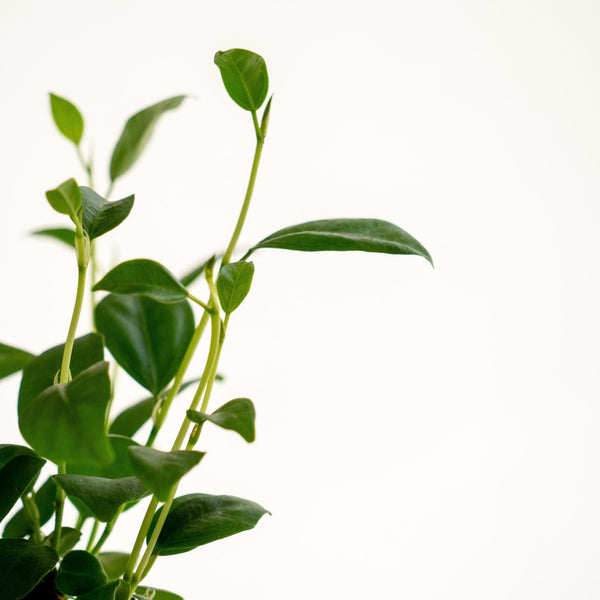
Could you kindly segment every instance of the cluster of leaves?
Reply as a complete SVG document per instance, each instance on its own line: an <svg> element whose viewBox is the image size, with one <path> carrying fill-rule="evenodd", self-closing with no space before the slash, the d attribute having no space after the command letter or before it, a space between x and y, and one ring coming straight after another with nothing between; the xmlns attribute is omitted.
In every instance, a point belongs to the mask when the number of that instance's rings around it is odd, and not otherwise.
<svg viewBox="0 0 600 600"><path fill-rule="evenodd" d="M140 111L127 121L109 162L110 191L103 197L93 189L93 165L84 159L80 147L85 123L79 110L66 99L50 94L52 115L60 132L73 143L88 177L89 186L80 186L71 178L45 194L52 208L70 218L72 226L38 231L74 247L80 279L67 341L36 356L13 346L0 345L0 378L22 371L18 403L19 428L27 445L0 445L0 519L8 517L0 544L0 588L4 599L76 597L81 600L178 599L177 594L140 586L158 556L182 553L254 527L267 511L255 502L236 497L197 493L176 497L178 482L201 462L204 453L193 449L206 422L237 433L249 443L255 440L255 408L248 398L236 398L209 413L207 407L229 318L249 293L255 268L249 257L259 249L275 248L299 251L355 251L418 255L432 261L426 249L405 231L390 223L374 219L334 219L313 221L280 229L254 245L241 260L230 262L249 202L268 123L270 99L259 122L257 113L266 101L269 83L265 62L258 54L237 48L215 55L227 93L240 107L251 113L258 143L248 192L232 240L219 264L214 256L181 280L155 260L135 259L122 262L92 284L92 290L109 292L94 308L95 331L75 338L88 264L94 261L94 241L126 220L134 205L133 195L111 202L107 199L115 181L132 167L141 154L162 114L180 106L185 96L172 97ZM122 513L149 495L151 499L132 552L102 552L102 547ZM152 447L175 395L192 384L198 388L184 417L180 434L169 452ZM105 355L106 349L119 366L150 394L113 417L110 410L115 392ZM208 322L212 341L202 376L184 382L185 371ZM201 276L205 278L210 297L204 303L191 294L188 287ZM65 497L71 501L80 516L72 528L62 524ZM87 545L78 549L85 522L93 522ZM45 463L56 464L55 474L38 482ZM152 429L146 442L136 438L149 421ZM97 526L104 522L103 534L96 540Z"/></svg>

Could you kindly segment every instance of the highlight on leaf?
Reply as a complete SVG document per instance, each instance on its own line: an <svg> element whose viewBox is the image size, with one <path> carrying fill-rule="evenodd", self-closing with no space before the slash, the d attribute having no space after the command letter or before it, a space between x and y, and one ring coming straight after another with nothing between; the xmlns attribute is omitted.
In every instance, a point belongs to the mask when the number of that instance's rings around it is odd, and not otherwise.
<svg viewBox="0 0 600 600"><path fill-rule="evenodd" d="M54 121L61 134L78 146L83 133L84 125L83 117L77 107L68 100L55 94L51 93L49 95L51 111Z"/></svg>

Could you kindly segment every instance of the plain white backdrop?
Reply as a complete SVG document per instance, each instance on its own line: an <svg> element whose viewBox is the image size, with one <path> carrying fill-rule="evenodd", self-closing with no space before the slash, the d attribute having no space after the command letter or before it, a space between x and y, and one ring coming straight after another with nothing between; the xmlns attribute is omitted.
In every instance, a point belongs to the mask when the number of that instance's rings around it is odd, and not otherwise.
<svg viewBox="0 0 600 600"><path fill-rule="evenodd" d="M594 0L274 1L166 2L107 0L103 2L4 0L0 3L0 133L2 298L0 341L38 352L64 341L77 276L72 255L59 244L27 235L36 228L65 225L49 208L43 193L69 177L85 180L71 147L53 128L46 94L51 90L74 101L85 115L84 148L94 150L99 191L105 190L108 158L126 117L151 103L181 93L193 95L178 111L166 115L138 166L119 182L114 197L137 194L130 220L101 241L104 267L129 258L152 257L180 274L226 244L240 208L254 147L251 118L228 99L212 60L215 51L239 46L261 53L267 61L274 97L270 128L251 212L240 243L247 246L285 225L326 217L375 217L395 222L418 238L434 256L435 270L418 257L341 254L299 254L264 250L255 255L256 275L251 295L232 318L220 368L227 379L214 390L213 407L239 395L252 398L258 410L257 441L250 447L231 433L207 430L200 447L209 454L182 486L184 492L230 493L257 501L273 512L252 531L158 562L146 583L178 592L185 598L320 599L592 600L600 596L600 496L599 257L600 9ZM16 420L17 375L1 383L2 442L20 443ZM126 519L125 530L109 539L107 550L129 550L137 523ZM120 408L144 395L124 376ZM158 443L168 447L179 419L171 418ZM89 328L87 311L79 331ZM183 412L186 397L174 406Z"/></svg>

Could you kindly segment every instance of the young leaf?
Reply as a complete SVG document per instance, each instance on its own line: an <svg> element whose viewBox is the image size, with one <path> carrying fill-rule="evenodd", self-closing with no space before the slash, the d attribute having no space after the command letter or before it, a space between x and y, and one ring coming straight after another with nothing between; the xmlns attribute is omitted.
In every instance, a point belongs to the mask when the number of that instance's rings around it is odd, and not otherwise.
<svg viewBox="0 0 600 600"><path fill-rule="evenodd" d="M83 211L82 220L83 227L88 234L90 240L96 238L115 228L125 220L129 214L134 204L134 194L119 200L110 203L101 196L91 189L85 186L81 186Z"/></svg>
<svg viewBox="0 0 600 600"><path fill-rule="evenodd" d="M25 368L25 366L35 357L31 354L23 350L0 343L0 379L8 376Z"/></svg>
<svg viewBox="0 0 600 600"><path fill-rule="evenodd" d="M104 335L106 345L115 359L125 370L128 374L156 397L168 384L175 374L180 365L195 329L193 311L187 301L174 304L164 304L147 297L136 295L125 296L111 293L99 303L95 310L95 320L98 331Z"/></svg>
<svg viewBox="0 0 600 600"><path fill-rule="evenodd" d="M250 289L254 272L254 264L251 262L239 261L239 262L227 264L221 270L217 279L217 288L220 302L223 310L228 314L233 312L244 300Z"/></svg>
<svg viewBox="0 0 600 600"><path fill-rule="evenodd" d="M109 463L112 459L112 451L105 432L105 419L111 393L107 362L99 362L78 375L70 383L53 385L45 390L26 405L19 413L19 427L24 438L39 454L48 458L57 464L68 462L74 457L90 462Z"/></svg>
<svg viewBox="0 0 600 600"><path fill-rule="evenodd" d="M94 476L108 478L120 478L133 476L134 473L129 461L129 454L128 449L132 446L138 446L139 444L130 438L120 435L109 434L107 437L112 449L113 456L113 460L109 463L105 465L79 459L79 457L73 457L67 464L67 473L72 474Z"/></svg>
<svg viewBox="0 0 600 600"><path fill-rule="evenodd" d="M46 192L47 199L50 204L57 212L70 216L75 223L78 219L78 212L82 203L82 196L80 188L74 179L70 178L54 189Z"/></svg>
<svg viewBox="0 0 600 600"><path fill-rule="evenodd" d="M80 499L97 519L104 522L108 522L114 517L121 506L130 502L138 500L149 492L136 477L131 477L112 479L90 476L64 474L53 476L55 482L63 488L67 495Z"/></svg>
<svg viewBox="0 0 600 600"><path fill-rule="evenodd" d="M177 303L187 299L188 293L184 286L177 280L173 274L160 264L148 259L133 259L119 264L110 271L93 287L94 291L102 290L120 294L137 294L146 296L163 303Z"/></svg>
<svg viewBox="0 0 600 600"><path fill-rule="evenodd" d="M225 429L232 430L238 433L248 442L253 442L255 439L255 410L252 401L246 398L239 398L228 402L209 415L198 411L188 410L187 415L191 421L201 424L207 420Z"/></svg>
<svg viewBox="0 0 600 600"><path fill-rule="evenodd" d="M30 540L10 539L0 539L0 588L2 600L18 600L25 597L47 573L54 569L59 557L54 549L48 546L36 544Z"/></svg>
<svg viewBox="0 0 600 600"><path fill-rule="evenodd" d="M136 596L138 596L142 599L146 598L154 600L184 600L181 596L168 591L156 588L147 587L143 586L136 587Z"/></svg>
<svg viewBox="0 0 600 600"><path fill-rule="evenodd" d="M75 249L75 230L68 228L51 228L47 229L37 230L31 233L35 235L50 237L55 239Z"/></svg>
<svg viewBox="0 0 600 600"><path fill-rule="evenodd" d="M189 551L197 547L253 528L267 511L256 503L232 496L216 496L204 494L189 494L175 499L163 526L153 553L163 555L171 555ZM151 536L155 525L161 512L162 507L155 514L147 536L147 541Z"/></svg>
<svg viewBox="0 0 600 600"><path fill-rule="evenodd" d="M52 115L55 123L60 132L68 139L78 146L83 133L84 125L83 117L77 107L67 100L50 92L49 96Z"/></svg>
<svg viewBox="0 0 600 600"><path fill-rule="evenodd" d="M129 170L138 159L150 139L157 122L164 113L179 107L186 97L182 95L161 101L133 115L126 123L112 154L110 165L110 175L112 182Z"/></svg>
<svg viewBox="0 0 600 600"><path fill-rule="evenodd" d="M129 554L117 552L103 552L98 555L98 559L107 575L109 582L119 578L125 571L129 558Z"/></svg>
<svg viewBox="0 0 600 600"><path fill-rule="evenodd" d="M264 59L259 55L245 49L231 49L226 51L220 51L215 54L214 61L220 71L224 85L230 97L242 108L249 111L256 112L263 103L267 95L269 83L267 69Z"/></svg>
<svg viewBox="0 0 600 600"><path fill-rule="evenodd" d="M85 593L101 586L109 580L101 564L95 556L83 550L75 550L70 552L63 558L56 577L56 585L61 592L66 595L75 596Z"/></svg>
<svg viewBox="0 0 600 600"><path fill-rule="evenodd" d="M50 477L34 494L34 500L38 510L39 516L39 525L42 526L51 518L54 513L54 504L56 497L56 485ZM8 522L4 528L3 537L8 538L20 538L33 534L33 529L32 524L24 509L20 509Z"/></svg>
<svg viewBox="0 0 600 600"><path fill-rule="evenodd" d="M330 219L308 222L282 229L267 237L251 248L247 256L260 248L276 248L301 251L358 251L394 254L409 254L421 256L433 264L430 254L418 241L405 231L388 222L375 219Z"/></svg>
<svg viewBox="0 0 600 600"><path fill-rule="evenodd" d="M194 451L180 451L164 452L148 447L139 446L129 448L129 457L135 474L150 491L163 503L167 500L172 489L184 475L200 462L205 453Z"/></svg>

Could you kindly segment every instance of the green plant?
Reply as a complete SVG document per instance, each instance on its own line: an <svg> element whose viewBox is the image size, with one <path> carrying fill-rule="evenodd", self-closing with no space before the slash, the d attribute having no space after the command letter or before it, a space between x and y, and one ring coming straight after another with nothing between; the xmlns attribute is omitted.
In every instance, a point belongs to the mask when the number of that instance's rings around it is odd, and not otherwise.
<svg viewBox="0 0 600 600"><path fill-rule="evenodd" d="M205 454L196 449L205 422L236 432L248 442L254 441L254 405L248 398L236 398L209 413L209 403L230 318L250 291L255 265L248 259L259 249L275 248L299 251L356 251L419 255L432 262L427 250L405 231L390 223L373 219L333 219L308 222L281 229L252 246L239 261L231 262L249 207L269 122L268 77L265 62L258 54L235 48L214 56L229 96L250 115L257 141L248 186L234 231L220 260L214 255L180 280L161 264L149 259L127 260L97 279L96 240L125 221L133 208L134 196L108 202L115 181L136 163L161 116L184 102L184 95L170 98L142 110L128 120L112 154L109 171L110 185L104 198L94 191L94 168L80 150L84 121L78 109L66 99L50 94L52 114L59 131L73 143L88 180L84 187L71 178L45 194L53 210L69 218L72 226L36 232L59 239L74 249L77 268L77 292L65 342L36 356L12 346L0 345L0 377L23 371L18 401L19 428L27 445L0 445L0 519L9 516L0 541L0 587L3 599L76 597L82 600L126 600L131 597L180 598L174 594L141 586L159 556L181 553L254 527L267 510L254 502L231 496L216 496L200 493L176 496L179 481L199 464ZM112 417L111 410L115 391L104 356L106 348L122 369L149 392L149 396ZM103 546L124 511L148 497L148 507L129 553L102 552ZM153 448L176 395L191 384L196 390L170 450ZM190 362L206 330L211 341L200 378L185 380ZM76 337L89 277L96 331ZM79 512L73 527L62 524L67 497ZM208 292L202 301L188 289L203 276ZM39 473L48 460L57 472L38 484ZM152 427L146 441L134 439L149 420ZM82 541L82 528L87 520L93 524ZM101 290L109 293L97 303L95 294Z"/></svg>

